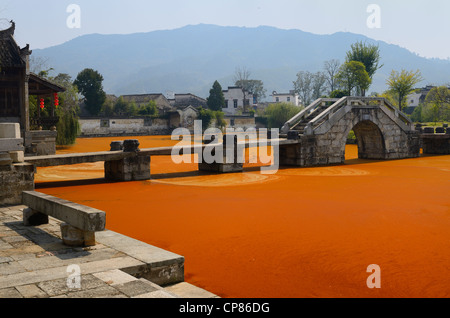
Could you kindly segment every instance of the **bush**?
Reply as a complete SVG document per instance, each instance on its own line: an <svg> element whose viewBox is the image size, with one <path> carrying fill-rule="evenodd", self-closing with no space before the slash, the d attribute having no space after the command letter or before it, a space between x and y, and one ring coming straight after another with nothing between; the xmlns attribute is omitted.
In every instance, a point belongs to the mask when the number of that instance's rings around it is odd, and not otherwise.
<svg viewBox="0 0 450 318"><path fill-rule="evenodd" d="M278 103L276 104L272 104L267 107L265 111L265 116L268 120L268 128L280 128L290 119L302 110L304 108L293 105L289 103Z"/></svg>

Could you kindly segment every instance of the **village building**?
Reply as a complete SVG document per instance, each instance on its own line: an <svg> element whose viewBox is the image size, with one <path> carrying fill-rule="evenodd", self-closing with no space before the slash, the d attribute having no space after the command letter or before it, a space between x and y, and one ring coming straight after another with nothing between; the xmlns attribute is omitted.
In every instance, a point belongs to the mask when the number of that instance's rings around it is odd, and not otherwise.
<svg viewBox="0 0 450 318"><path fill-rule="evenodd" d="M429 92L434 88L436 88L437 87L432 85L428 85L422 88L418 89L417 89L412 93L406 97L406 99L407 107L404 109L405 113L410 114L420 105L424 103ZM447 87L450 89L450 86Z"/></svg>
<svg viewBox="0 0 450 318"><path fill-rule="evenodd" d="M191 106L197 109L198 108L207 108L207 103L206 99L200 97L190 93L186 93L188 94L172 94L168 98L169 102L171 106L177 109L182 109Z"/></svg>
<svg viewBox="0 0 450 318"><path fill-rule="evenodd" d="M233 86L227 88L229 89L223 91L224 96L225 100L225 107L221 110L227 115L235 115L239 113L243 114L242 113L247 110L256 108L257 101L253 94L245 91L240 87Z"/></svg>
<svg viewBox="0 0 450 318"><path fill-rule="evenodd" d="M288 103L292 104L296 106L300 106L300 100L299 96L294 90L290 90L289 93L277 93L275 90L272 94L272 102L275 103Z"/></svg>
<svg viewBox="0 0 450 318"><path fill-rule="evenodd" d="M56 151L56 125L59 119L55 115L55 109L58 105L58 100L57 93L65 91L65 89L37 75L30 72L29 57L32 52L27 44L24 48L20 48L14 39L15 23L11 21L11 26L7 29L0 31L0 122L7 123L20 123L21 136L24 140L25 153L31 155L39 155L54 154ZM35 96L38 102L37 114L30 114L30 96ZM46 115L41 115L41 109L47 108Z"/></svg>

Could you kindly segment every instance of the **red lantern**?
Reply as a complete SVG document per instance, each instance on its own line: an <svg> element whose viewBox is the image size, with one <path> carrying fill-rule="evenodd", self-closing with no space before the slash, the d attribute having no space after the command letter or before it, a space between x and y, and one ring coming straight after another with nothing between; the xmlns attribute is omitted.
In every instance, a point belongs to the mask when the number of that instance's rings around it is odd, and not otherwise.
<svg viewBox="0 0 450 318"><path fill-rule="evenodd" d="M44 104L44 100L42 97L40 100L40 108L43 109L44 109L45 105Z"/></svg>
<svg viewBox="0 0 450 318"><path fill-rule="evenodd" d="M54 104L56 108L59 106L59 102L58 95L57 93L54 93Z"/></svg>

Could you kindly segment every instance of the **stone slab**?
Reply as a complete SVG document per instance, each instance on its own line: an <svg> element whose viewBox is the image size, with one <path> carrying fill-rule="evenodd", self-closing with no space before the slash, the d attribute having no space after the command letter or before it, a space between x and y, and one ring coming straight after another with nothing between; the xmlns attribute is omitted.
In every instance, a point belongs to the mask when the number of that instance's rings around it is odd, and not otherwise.
<svg viewBox="0 0 450 318"><path fill-rule="evenodd" d="M19 292L24 298L46 298L49 296L46 293L34 284L30 284L30 285L17 286L16 288Z"/></svg>
<svg viewBox="0 0 450 318"><path fill-rule="evenodd" d="M186 282L181 283L166 287L163 289L182 298L216 298L218 297L214 294L210 292L193 285Z"/></svg>
<svg viewBox="0 0 450 318"><path fill-rule="evenodd" d="M7 275L0 275L0 289L5 288L30 284L43 282L63 278L67 278L67 266L59 266L61 267L47 268L33 271L29 271ZM129 269L129 270L145 266L145 264L131 257L118 257L120 258L108 259L80 264L81 274L88 274L100 272L115 269Z"/></svg>
<svg viewBox="0 0 450 318"><path fill-rule="evenodd" d="M137 278L126 273L118 269L107 271L103 272L95 273L93 275L107 284L112 286L126 283L137 280Z"/></svg>
<svg viewBox="0 0 450 318"><path fill-rule="evenodd" d="M103 211L82 205L48 195L34 191L23 191L23 204L34 210L48 215L65 222L79 229L86 231L100 231L104 230L106 221L106 213Z"/></svg>

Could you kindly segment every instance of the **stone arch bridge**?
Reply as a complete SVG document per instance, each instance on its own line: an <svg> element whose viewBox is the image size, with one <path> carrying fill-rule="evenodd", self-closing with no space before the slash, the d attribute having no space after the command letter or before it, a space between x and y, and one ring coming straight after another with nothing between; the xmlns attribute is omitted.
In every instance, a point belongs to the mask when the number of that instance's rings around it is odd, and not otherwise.
<svg viewBox="0 0 450 318"><path fill-rule="evenodd" d="M290 139L298 140L298 144L288 145L280 147L280 165L286 165L307 166L337 164L345 163L345 149L348 135L352 129L355 133L358 144L359 158L364 159L378 159L382 160L410 158L419 157L421 147L420 132L416 131L413 124L407 116L394 107L385 98L347 97L339 99L330 99L322 98L315 101L291 119L283 127L280 133Z"/></svg>

